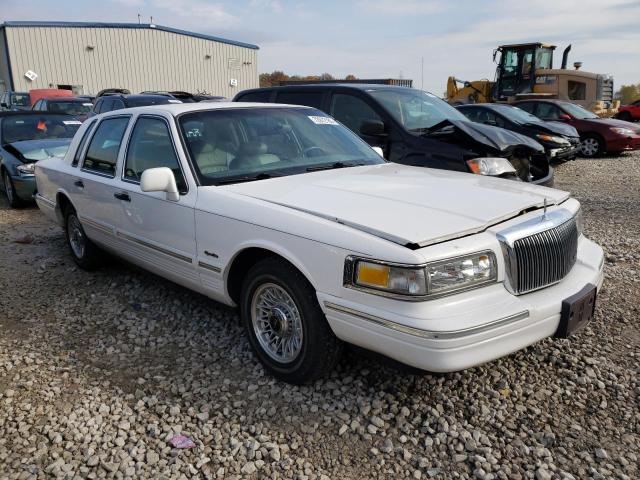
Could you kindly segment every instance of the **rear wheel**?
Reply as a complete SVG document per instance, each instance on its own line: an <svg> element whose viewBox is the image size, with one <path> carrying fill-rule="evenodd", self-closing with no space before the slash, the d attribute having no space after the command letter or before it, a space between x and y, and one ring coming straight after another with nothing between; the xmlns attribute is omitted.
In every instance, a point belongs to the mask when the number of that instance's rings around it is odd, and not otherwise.
<svg viewBox="0 0 640 480"><path fill-rule="evenodd" d="M90 271L95 269L99 266L100 254L99 248L87 237L74 208L69 206L65 212L65 230L67 242L72 256L75 262L80 268Z"/></svg>
<svg viewBox="0 0 640 480"><path fill-rule="evenodd" d="M3 184L6 197L10 207L15 208L19 207L22 203L21 199L17 195L12 181L10 176L6 170L3 170L2 175Z"/></svg>
<svg viewBox="0 0 640 480"><path fill-rule="evenodd" d="M318 379L333 369L342 351L342 343L332 332L318 303L315 290L298 270L286 261L276 258L268 258L255 265L248 273L243 284L240 303L241 317L251 344L258 358L267 370L276 377L284 381L295 384L302 384Z"/></svg>
<svg viewBox="0 0 640 480"><path fill-rule="evenodd" d="M584 157L591 158L599 156L604 152L604 142L600 136L593 134L586 134L581 140L581 152Z"/></svg>

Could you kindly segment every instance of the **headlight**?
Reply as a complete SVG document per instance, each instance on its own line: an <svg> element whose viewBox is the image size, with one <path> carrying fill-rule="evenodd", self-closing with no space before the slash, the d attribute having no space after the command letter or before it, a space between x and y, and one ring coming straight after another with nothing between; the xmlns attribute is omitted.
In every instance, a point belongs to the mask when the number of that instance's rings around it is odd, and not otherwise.
<svg viewBox="0 0 640 480"><path fill-rule="evenodd" d="M509 173L516 173L516 170L513 166L507 159L499 157L485 157L483 158L477 158L469 160L466 162L472 173L491 176L497 176Z"/></svg>
<svg viewBox="0 0 640 480"><path fill-rule="evenodd" d="M28 176L30 175L34 175L35 171L35 162L31 163L28 163L20 165L19 164L16 168L20 175Z"/></svg>
<svg viewBox="0 0 640 480"><path fill-rule="evenodd" d="M628 128L612 127L610 130L621 135L626 135L624 136L633 135L634 133L634 131Z"/></svg>
<svg viewBox="0 0 640 480"><path fill-rule="evenodd" d="M384 295L413 300L436 298L445 295L495 282L497 278L497 267L495 255L491 250L477 253L428 263L422 266L405 266L349 257L345 266L345 285L366 290Z"/></svg>
<svg viewBox="0 0 640 480"><path fill-rule="evenodd" d="M562 137L558 136L543 134L536 134L536 137L541 140L560 144L566 144L570 143L569 141Z"/></svg>

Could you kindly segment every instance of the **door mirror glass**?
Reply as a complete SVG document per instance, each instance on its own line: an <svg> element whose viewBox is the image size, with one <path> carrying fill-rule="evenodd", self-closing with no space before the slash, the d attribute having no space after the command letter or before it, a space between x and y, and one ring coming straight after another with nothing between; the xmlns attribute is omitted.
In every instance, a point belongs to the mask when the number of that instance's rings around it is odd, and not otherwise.
<svg viewBox="0 0 640 480"><path fill-rule="evenodd" d="M8 104L6 102L2 102L0 105L0 106L4 108L8 108Z"/></svg>
<svg viewBox="0 0 640 480"><path fill-rule="evenodd" d="M571 116L567 114L563 113L559 115L559 119L562 120L571 120Z"/></svg>
<svg viewBox="0 0 640 480"><path fill-rule="evenodd" d="M178 201L180 197L176 184L174 175L171 169L167 167L158 167L156 168L150 168L143 171L140 182L140 187L143 192L166 192L166 196L167 200Z"/></svg>
<svg viewBox="0 0 640 480"><path fill-rule="evenodd" d="M383 122L379 120L363 120L360 127L360 133L364 135L373 136L380 136L385 135L385 126Z"/></svg>
<svg viewBox="0 0 640 480"><path fill-rule="evenodd" d="M377 146L372 147L372 148L380 157L384 158L384 153L382 148Z"/></svg>

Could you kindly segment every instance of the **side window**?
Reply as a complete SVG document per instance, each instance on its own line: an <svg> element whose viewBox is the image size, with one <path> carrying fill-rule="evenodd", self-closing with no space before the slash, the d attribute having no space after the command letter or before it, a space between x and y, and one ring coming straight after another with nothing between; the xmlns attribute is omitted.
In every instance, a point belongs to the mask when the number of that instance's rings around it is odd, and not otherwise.
<svg viewBox="0 0 640 480"><path fill-rule="evenodd" d="M72 166L75 167L78 165L82 152L92 130L95 125L96 121L95 120L90 123L88 127L85 131L80 142L76 151L72 162Z"/></svg>
<svg viewBox="0 0 640 480"><path fill-rule="evenodd" d="M538 117L544 120L554 120L559 118L560 112L558 108L554 105L550 103L545 103L543 102L538 104L537 113Z"/></svg>
<svg viewBox="0 0 640 480"><path fill-rule="evenodd" d="M471 121L480 123L482 122L481 117L481 110L477 108L462 108L458 110L463 114Z"/></svg>
<svg viewBox="0 0 640 480"><path fill-rule="evenodd" d="M308 91L302 92L289 92L283 91L277 93L276 103L309 106L314 108L321 109L323 93L321 92Z"/></svg>
<svg viewBox="0 0 640 480"><path fill-rule="evenodd" d="M535 115L535 103L529 102L525 102L527 103L517 103L516 106L522 110Z"/></svg>
<svg viewBox="0 0 640 480"><path fill-rule="evenodd" d="M36 111L37 111L41 110L41 106L43 101L42 100L38 100L34 106L31 108Z"/></svg>
<svg viewBox="0 0 640 480"><path fill-rule="evenodd" d="M331 115L350 129L359 135L362 123L367 120L374 120L383 121L381 117L363 100L352 95L344 94L334 94L331 103Z"/></svg>
<svg viewBox="0 0 640 480"><path fill-rule="evenodd" d="M569 80L568 83L568 96L570 100L586 100L586 83L582 82L574 81Z"/></svg>
<svg viewBox="0 0 640 480"><path fill-rule="evenodd" d="M112 103L110 107L110 110L117 110L126 108L124 103L122 100L115 98L116 99L112 99Z"/></svg>
<svg viewBox="0 0 640 480"><path fill-rule="evenodd" d="M93 111L97 114L101 113L101 109L104 102L104 99L98 99L95 104L93 108Z"/></svg>
<svg viewBox="0 0 640 480"><path fill-rule="evenodd" d="M270 99L272 91L257 91L255 92L250 92L239 97L236 101L241 102L249 102L268 103Z"/></svg>
<svg viewBox="0 0 640 480"><path fill-rule="evenodd" d="M123 178L138 183L145 169L160 167L169 167L173 172L179 192L187 192L187 186L183 175L180 166L166 121L158 118L140 117L137 121L132 132L128 147Z"/></svg>
<svg viewBox="0 0 640 480"><path fill-rule="evenodd" d="M113 177L115 174L115 169L119 150L125 130L129 121L129 117L106 118L99 124L93 137L89 145L84 159L83 168L98 173L104 174Z"/></svg>

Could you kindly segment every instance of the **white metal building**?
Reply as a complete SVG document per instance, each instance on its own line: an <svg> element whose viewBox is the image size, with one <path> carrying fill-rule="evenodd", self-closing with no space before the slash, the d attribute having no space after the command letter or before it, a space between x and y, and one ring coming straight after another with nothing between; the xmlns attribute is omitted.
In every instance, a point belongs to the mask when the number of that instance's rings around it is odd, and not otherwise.
<svg viewBox="0 0 640 480"><path fill-rule="evenodd" d="M8 21L0 25L0 90L27 91L36 88L64 88L73 90L77 94L94 94L105 88L127 88L133 93L150 90L159 91L183 90L193 93L206 93L230 98L243 89L258 87L257 55L258 47L254 45L152 24L15 21Z"/></svg>

